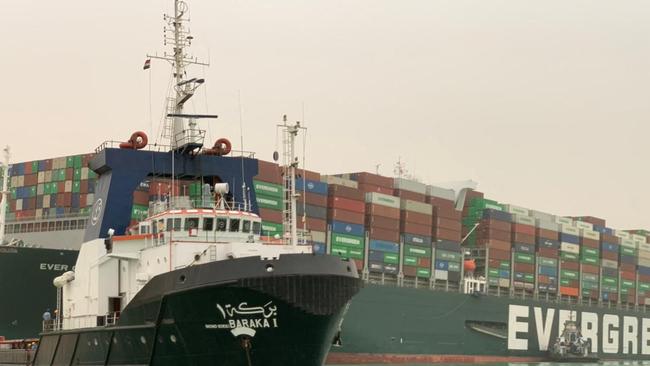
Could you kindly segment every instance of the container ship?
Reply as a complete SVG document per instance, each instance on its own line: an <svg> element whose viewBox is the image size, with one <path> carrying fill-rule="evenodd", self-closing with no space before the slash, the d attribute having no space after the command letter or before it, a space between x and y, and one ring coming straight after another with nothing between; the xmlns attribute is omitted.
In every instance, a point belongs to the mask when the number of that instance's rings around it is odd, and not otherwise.
<svg viewBox="0 0 650 366"><path fill-rule="evenodd" d="M195 202L202 201L204 184L221 183L214 177L224 174L251 204L251 211L260 217L260 240L281 240L286 234L287 185L293 185L298 193L296 226L316 254L332 254L354 262L365 285L351 301L327 359L328 364L536 361L544 359L566 320L577 321L594 352L604 359L650 359L650 246L650 232L643 230L622 230L609 227L604 219L588 216L555 215L503 202L470 187L450 189L403 178L360 172L324 175L303 169L289 182L278 163L256 159L251 153L245 157L223 156L208 166L190 155L177 167L194 171L191 176L165 170L175 153L133 148L140 135L123 144L107 142L94 151L73 156L51 158L13 164L8 175L9 188L4 245L0 247L0 335L10 339L34 337L41 331L41 314L48 308L57 309L57 293L51 279L72 269L82 242L103 237L109 228L117 235L141 235L139 223L150 215L157 202L176 196ZM194 228L172 220L168 233L188 232ZM183 89L203 83L203 79L190 79ZM205 169L218 169L221 174L198 174ZM154 154L162 164L151 165ZM128 196L118 194L128 188Z"/></svg>

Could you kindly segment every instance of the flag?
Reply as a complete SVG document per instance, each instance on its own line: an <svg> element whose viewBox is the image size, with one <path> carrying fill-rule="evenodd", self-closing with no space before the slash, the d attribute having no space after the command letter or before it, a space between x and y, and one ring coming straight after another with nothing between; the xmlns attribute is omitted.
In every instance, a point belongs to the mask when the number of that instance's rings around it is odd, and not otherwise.
<svg viewBox="0 0 650 366"><path fill-rule="evenodd" d="M150 68L151 63L151 59L146 59L143 67L143 70L146 70Z"/></svg>

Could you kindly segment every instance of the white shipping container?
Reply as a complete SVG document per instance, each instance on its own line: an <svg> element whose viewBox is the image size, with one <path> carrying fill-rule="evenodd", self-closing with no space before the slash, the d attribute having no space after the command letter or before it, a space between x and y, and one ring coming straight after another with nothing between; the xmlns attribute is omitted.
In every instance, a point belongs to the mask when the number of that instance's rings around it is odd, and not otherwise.
<svg viewBox="0 0 650 366"><path fill-rule="evenodd" d="M535 220L533 217L520 215L518 214L513 214L513 220L515 223L533 226L535 226Z"/></svg>
<svg viewBox="0 0 650 366"><path fill-rule="evenodd" d="M548 230L559 232L559 225L553 221L547 221L540 219L536 219L536 226L543 229Z"/></svg>
<svg viewBox="0 0 650 366"><path fill-rule="evenodd" d="M42 183L37 185L37 195L42 195L44 192L44 183L43 185Z"/></svg>
<svg viewBox="0 0 650 366"><path fill-rule="evenodd" d="M50 195L44 195L43 198L43 208L50 208Z"/></svg>
<svg viewBox="0 0 650 366"><path fill-rule="evenodd" d="M560 231L563 233L569 234L577 236L581 235L580 234L580 232L578 228L567 224L560 224Z"/></svg>
<svg viewBox="0 0 650 366"><path fill-rule="evenodd" d="M18 187L18 176L12 176L9 183L11 187Z"/></svg>
<svg viewBox="0 0 650 366"><path fill-rule="evenodd" d="M82 167L81 170L81 180L87 180L88 178L89 172L89 168L87 167Z"/></svg>
<svg viewBox="0 0 650 366"><path fill-rule="evenodd" d="M435 279L440 280L448 280L448 271L444 270L440 270L436 269L434 272Z"/></svg>
<svg viewBox="0 0 650 366"><path fill-rule="evenodd" d="M71 192L72 190L72 181L65 181L64 187L64 191L67 192Z"/></svg>
<svg viewBox="0 0 650 366"><path fill-rule="evenodd" d="M567 217L563 217L557 216L556 219L556 223L560 224L571 225L573 224L573 220Z"/></svg>
<svg viewBox="0 0 650 366"><path fill-rule="evenodd" d="M630 248L637 249L637 245L633 240L629 239L621 239L620 241L622 246Z"/></svg>
<svg viewBox="0 0 650 366"><path fill-rule="evenodd" d="M374 192L367 192L365 198L365 202L384 206L389 207L400 209L400 198L380 193Z"/></svg>
<svg viewBox="0 0 650 366"><path fill-rule="evenodd" d="M24 175L21 175L17 177L17 183L16 187L20 187L24 186Z"/></svg>
<svg viewBox="0 0 650 366"><path fill-rule="evenodd" d="M23 199L16 199L16 211L20 211L23 210Z"/></svg>
<svg viewBox="0 0 650 366"><path fill-rule="evenodd" d="M579 254L580 254L580 249L579 245L571 243L563 242L561 242L560 250L568 253Z"/></svg>
<svg viewBox="0 0 650 366"><path fill-rule="evenodd" d="M311 230L310 232L311 234L311 239L316 242L325 243L326 241L326 233L324 232Z"/></svg>
<svg viewBox="0 0 650 366"><path fill-rule="evenodd" d="M515 214L525 216L529 216L529 209L518 206L506 204L507 205L503 205L506 211L512 214Z"/></svg>
<svg viewBox="0 0 650 366"><path fill-rule="evenodd" d="M48 183L52 181L52 171L45 171L44 178L44 183Z"/></svg>
<svg viewBox="0 0 650 366"><path fill-rule="evenodd" d="M409 191L426 195L426 185L422 183L415 181L402 178L394 178L394 188L397 189Z"/></svg>
<svg viewBox="0 0 650 366"><path fill-rule="evenodd" d="M556 223L556 216L551 214L546 213L534 210L529 210L529 215L539 220L544 221L551 223Z"/></svg>
<svg viewBox="0 0 650 366"><path fill-rule="evenodd" d="M321 178L321 182L327 183L329 185L339 185L351 188L358 189L358 183L355 181L335 176L331 175L322 175Z"/></svg>
<svg viewBox="0 0 650 366"><path fill-rule="evenodd" d="M650 251L650 244L644 243L639 243L638 246L639 251Z"/></svg>
<svg viewBox="0 0 650 366"><path fill-rule="evenodd" d="M509 288L510 286L510 279L500 278L499 281L499 287L504 287Z"/></svg>
<svg viewBox="0 0 650 366"><path fill-rule="evenodd" d="M420 213L431 216L432 214L433 208L431 204L425 203L404 199L400 200L400 209L402 210Z"/></svg>
<svg viewBox="0 0 650 366"><path fill-rule="evenodd" d="M601 262L601 266L606 268L617 269L618 269L618 263L619 262L605 259L602 259Z"/></svg>
<svg viewBox="0 0 650 366"><path fill-rule="evenodd" d="M645 236L636 234L632 234L631 236L633 240L644 242L647 242L647 238Z"/></svg>
<svg viewBox="0 0 650 366"><path fill-rule="evenodd" d="M37 173L37 182L40 183L44 183L45 181L45 172L43 171Z"/></svg>
<svg viewBox="0 0 650 366"><path fill-rule="evenodd" d="M600 233L592 230L590 229L581 229L580 231L582 237L591 239L598 240L600 239Z"/></svg>
<svg viewBox="0 0 650 366"><path fill-rule="evenodd" d="M87 194L86 199L86 206L92 206L94 203L94 193L89 193L91 194Z"/></svg>
<svg viewBox="0 0 650 366"><path fill-rule="evenodd" d="M614 235L620 238L631 239L631 237L629 233L624 231L620 231L616 230Z"/></svg>
<svg viewBox="0 0 650 366"><path fill-rule="evenodd" d="M455 201L455 191L452 189L443 188L434 186L433 185L430 185L426 186L426 195L429 196L440 198L452 201Z"/></svg>
<svg viewBox="0 0 650 366"><path fill-rule="evenodd" d="M43 214L43 210L41 209L36 209L35 212L35 218L42 218Z"/></svg>
<svg viewBox="0 0 650 366"><path fill-rule="evenodd" d="M581 229L584 229L593 230L593 224L587 222L577 221L575 222L575 226Z"/></svg>
<svg viewBox="0 0 650 366"><path fill-rule="evenodd" d="M640 251L639 253L639 257L637 258L638 262L639 265L643 266L650 267L650 252ZM642 255L641 253L643 253L643 257Z"/></svg>

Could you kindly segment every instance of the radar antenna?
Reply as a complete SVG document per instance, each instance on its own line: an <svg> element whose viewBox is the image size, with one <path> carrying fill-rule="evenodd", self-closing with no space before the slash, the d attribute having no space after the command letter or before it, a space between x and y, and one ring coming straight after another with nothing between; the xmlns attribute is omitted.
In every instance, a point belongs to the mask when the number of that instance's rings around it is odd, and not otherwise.
<svg viewBox="0 0 650 366"><path fill-rule="evenodd" d="M194 95L196 91L206 80L199 78L187 78L187 66L193 65L209 66L209 63L201 62L195 57L190 55L187 50L191 45L194 38L190 33L187 23L189 23L189 8L186 2L179 0L174 0L174 15L164 14L165 23L163 40L165 46L171 46L172 52L165 51L163 55L147 55L148 59L158 59L166 61L172 65L174 81L173 91L167 99L167 110L161 132L161 139L170 141L171 149L184 153L194 151L203 147L205 136L205 131L198 128L196 120L202 118L218 118L214 115L183 114L184 104Z"/></svg>

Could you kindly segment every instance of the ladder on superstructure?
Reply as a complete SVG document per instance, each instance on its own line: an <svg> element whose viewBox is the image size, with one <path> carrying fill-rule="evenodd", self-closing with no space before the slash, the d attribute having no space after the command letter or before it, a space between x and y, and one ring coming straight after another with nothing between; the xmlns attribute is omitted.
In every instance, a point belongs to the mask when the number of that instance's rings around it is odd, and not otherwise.
<svg viewBox="0 0 650 366"><path fill-rule="evenodd" d="M295 150L295 140L299 131L306 129L297 122L293 125L287 124L287 116L283 115L283 125L277 125L282 129L283 137L283 179L284 195L283 218L283 244L292 246L305 244L304 235L299 237L297 227L297 199L299 196L295 189L296 173L299 163Z"/></svg>

